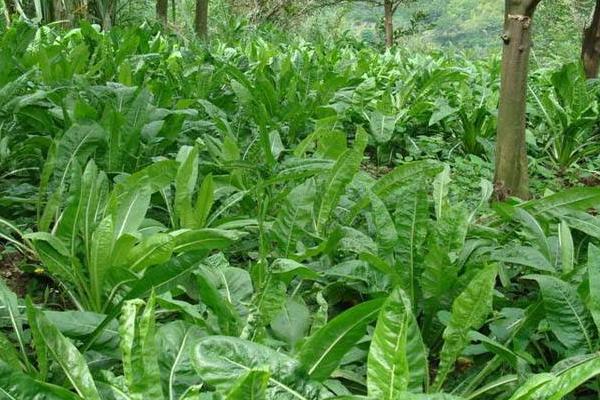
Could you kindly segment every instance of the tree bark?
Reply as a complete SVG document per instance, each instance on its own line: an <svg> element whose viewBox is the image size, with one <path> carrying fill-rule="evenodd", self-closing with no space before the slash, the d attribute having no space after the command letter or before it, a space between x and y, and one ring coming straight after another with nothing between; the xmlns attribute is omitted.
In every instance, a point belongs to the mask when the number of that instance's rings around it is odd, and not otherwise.
<svg viewBox="0 0 600 400"><path fill-rule="evenodd" d="M387 48L391 48L394 43L394 39L393 16L393 4L392 0L384 0L384 16L385 38L385 43Z"/></svg>
<svg viewBox="0 0 600 400"><path fill-rule="evenodd" d="M163 28L167 28L168 16L168 0L156 0L156 16L158 21L162 24Z"/></svg>
<svg viewBox="0 0 600 400"><path fill-rule="evenodd" d="M110 30L112 27L112 21L111 14L110 12L106 12L102 17L102 30L106 32Z"/></svg>
<svg viewBox="0 0 600 400"><path fill-rule="evenodd" d="M600 0L597 0L590 25L584 29L582 47L581 57L587 79L592 79L597 78L600 65Z"/></svg>
<svg viewBox="0 0 600 400"><path fill-rule="evenodd" d="M16 11L15 7L14 0L5 0L4 3L4 14L7 26L11 26L11 19L14 15Z"/></svg>
<svg viewBox="0 0 600 400"><path fill-rule="evenodd" d="M208 35L208 0L196 0L195 25L195 29L197 34L201 39L205 40Z"/></svg>
<svg viewBox="0 0 600 400"><path fill-rule="evenodd" d="M102 31L109 31L116 23L117 16L116 9L116 0L99 0L102 1L106 1L105 8L103 11L99 11L100 16L101 20Z"/></svg>
<svg viewBox="0 0 600 400"><path fill-rule="evenodd" d="M66 21L67 19L67 11L65 8L64 3L60 0L53 0L52 3L52 22L61 21ZM64 22L62 24L64 27Z"/></svg>
<svg viewBox="0 0 600 400"><path fill-rule="evenodd" d="M531 23L535 9L541 0L505 0L505 15L504 32L502 36L503 45L500 97L498 115L495 162L495 173L494 182L496 199L502 200L508 196L514 196L524 199L528 199L528 178L527 153L525 137L526 129L526 104L528 63L531 44Z"/></svg>

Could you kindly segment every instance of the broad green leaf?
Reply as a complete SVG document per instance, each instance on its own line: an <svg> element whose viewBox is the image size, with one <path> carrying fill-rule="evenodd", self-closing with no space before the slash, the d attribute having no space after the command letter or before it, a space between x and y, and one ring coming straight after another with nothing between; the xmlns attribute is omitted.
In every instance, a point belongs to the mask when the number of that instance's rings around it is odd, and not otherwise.
<svg viewBox="0 0 600 400"><path fill-rule="evenodd" d="M450 172L450 167L446 165L443 170L435 178L433 184L433 194L435 215L437 220L441 219L443 212L448 200L447 200L449 189L449 185L451 181Z"/></svg>
<svg viewBox="0 0 600 400"><path fill-rule="evenodd" d="M99 172L95 177L86 178L85 174L82 180L82 200L83 214L81 218L80 229L86 248L87 257L91 257L92 234L95 231L97 222L102 216L108 197L109 188L107 175L103 172ZM90 174L94 173L93 161L90 161L86 169L90 169ZM92 182L86 183L87 179L93 179Z"/></svg>
<svg viewBox="0 0 600 400"><path fill-rule="evenodd" d="M90 289L93 303L95 307L96 311L100 311L103 305L102 301L104 288L104 278L106 274L112 266L110 262L114 244L114 227L112 218L109 215L98 224L92 235L92 242L90 252L89 269Z"/></svg>
<svg viewBox="0 0 600 400"><path fill-rule="evenodd" d="M26 313L31 333L31 344L33 345L37 359L38 378L42 380L46 380L49 369L49 351L42 334L36 314L36 309L29 297L26 297Z"/></svg>
<svg viewBox="0 0 600 400"><path fill-rule="evenodd" d="M320 174L325 174L329 172L335 163L331 160L317 159L297 159L293 158L291 159L282 161L282 167L278 173L265 181L265 184L273 185L274 184L285 182L299 181L305 179L307 180ZM339 158L338 154L335 159ZM345 147L342 151L346 151Z"/></svg>
<svg viewBox="0 0 600 400"><path fill-rule="evenodd" d="M592 338L590 316L575 288L558 278L545 275L529 275L522 278L536 280L540 287L546 318L551 330L562 344L574 352L583 352L587 350L592 351L594 348Z"/></svg>
<svg viewBox="0 0 600 400"><path fill-rule="evenodd" d="M306 233L312 223L313 213L313 205L317 202L316 193L316 185L315 180L311 178L292 189L283 201L280 207L275 220L271 229L273 235L277 241L284 257L289 257L290 253L295 252L298 243Z"/></svg>
<svg viewBox="0 0 600 400"><path fill-rule="evenodd" d="M426 192L420 183L408 186L400 191L399 198L394 215L394 219L398 236L398 240L395 250L400 268L398 272L402 277L401 282L403 287L409 296L413 305L416 299L415 294L416 278L422 271L418 268L422 260L421 249L423 245L427 234L427 229L429 221L429 205Z"/></svg>
<svg viewBox="0 0 600 400"><path fill-rule="evenodd" d="M556 377L550 373L540 373L532 376L519 387L513 394L509 400L533 400L533 396L536 391L547 383L552 381Z"/></svg>
<svg viewBox="0 0 600 400"><path fill-rule="evenodd" d="M168 261L173 253L174 243L173 237L167 234L157 233L143 239L141 242L131 249L125 260L125 266L133 271L137 272L145 270L149 266L160 264Z"/></svg>
<svg viewBox="0 0 600 400"><path fill-rule="evenodd" d="M575 364L562 371L557 373L558 377L543 385L540 389L536 390L534 397L536 399L561 400L571 392L592 378L600 374L600 357L595 353L595 357L582 362L581 364Z"/></svg>
<svg viewBox="0 0 600 400"><path fill-rule="evenodd" d="M559 242L561 254L561 263L562 271L564 274L568 273L572 271L574 266L574 255L575 251L571 234L569 227L566 222L562 221L559 225Z"/></svg>
<svg viewBox="0 0 600 400"><path fill-rule="evenodd" d="M570 228L580 231L594 238L600 238L600 219L598 216L594 216L584 211L567 210L555 213L556 217L561 219L567 223Z"/></svg>
<svg viewBox="0 0 600 400"><path fill-rule="evenodd" d="M379 315L369 351L367 369L368 394L374 398L393 399L399 398L399 394L409 389L417 392L421 391L428 378L427 351L421 337L418 324L412 312L412 307L408 296L400 289L395 289L383 305Z"/></svg>
<svg viewBox="0 0 600 400"><path fill-rule="evenodd" d="M206 259L203 264L207 267L202 266L202 272L205 272L222 296L238 310L242 314L246 314L247 305L251 298L254 291L251 278L249 272L244 269L230 266L225 257L221 252Z"/></svg>
<svg viewBox="0 0 600 400"><path fill-rule="evenodd" d="M384 200L391 192L399 187L403 183L409 180L413 182L429 177L433 176L442 170L442 166L437 162L429 160L423 160L404 164L397 167L391 172L377 180L370 188L370 191ZM347 221L351 221L370 203L370 193L365 193L350 210Z"/></svg>
<svg viewBox="0 0 600 400"><path fill-rule="evenodd" d="M380 293L389 290L389 281L388 277L381 273L378 268L373 268L371 262L364 262L360 260L349 260L331 267L324 272L325 276L337 281L341 281L346 282L362 293Z"/></svg>
<svg viewBox="0 0 600 400"><path fill-rule="evenodd" d="M228 393L225 400L266 400L266 392L269 381L270 374L268 371L258 370L250 370L240 377Z"/></svg>
<svg viewBox="0 0 600 400"><path fill-rule="evenodd" d="M93 378L88 368L85 358L69 340L63 336L60 332L44 315L41 311L35 309L31 303L28 304L31 315L35 319L40 336L44 343L48 352L61 368L64 374L80 396L86 399L96 400L100 400L100 396L95 385Z"/></svg>
<svg viewBox="0 0 600 400"><path fill-rule="evenodd" d="M233 194L220 203L222 204L210 215L207 221L206 225L211 226L217 221L219 217L225 213L228 210L244 199L249 192L247 191L240 191Z"/></svg>
<svg viewBox="0 0 600 400"><path fill-rule="evenodd" d="M144 191L157 192L172 184L176 175L178 166L176 160L163 160L154 163L132 174L125 177L121 176L111 195L110 203L111 207L110 211L115 212L115 198L129 197L131 193L140 190ZM118 204L121 202L116 202Z"/></svg>
<svg viewBox="0 0 600 400"><path fill-rule="evenodd" d="M322 188L320 190L321 193L319 205L316 210L315 225L317 232L322 232L324 227L330 219L332 213L339 202L347 186L358 171L361 163L366 143L364 138L360 138L366 133L360 127L357 131L357 143L354 148L346 150L338 159L329 173Z"/></svg>
<svg viewBox="0 0 600 400"><path fill-rule="evenodd" d="M115 197L111 200L118 203L111 206L113 225L115 229L115 240L120 238L122 235L136 232L144 219L150 204L151 193L149 189L145 187L133 188L126 192L120 197Z"/></svg>
<svg viewBox="0 0 600 400"><path fill-rule="evenodd" d="M377 244L380 250L384 252L384 254L391 252L398 240L398 234L391 216L387 208L384 203L379 197L372 195L371 201L373 226Z"/></svg>
<svg viewBox="0 0 600 400"><path fill-rule="evenodd" d="M84 222L88 208L93 207L94 199L98 194L94 186L96 182L98 172L95 164L92 159L87 165L81 177L81 181L79 185L71 184L70 193L67 202L66 208L60 217L55 229L56 235L67 243L72 257L77 256L76 251L78 235L80 231L80 226Z"/></svg>
<svg viewBox="0 0 600 400"><path fill-rule="evenodd" d="M374 240L369 236L361 231L350 227L342 227L340 231L344 234L339 241L338 250L348 252L359 254L364 253L378 253L378 247Z"/></svg>
<svg viewBox="0 0 600 400"><path fill-rule="evenodd" d="M271 328L275 337L286 342L293 349L300 340L304 338L310 327L310 313L305 304L293 299L288 299L281 310L271 321Z"/></svg>
<svg viewBox="0 0 600 400"><path fill-rule="evenodd" d="M597 353L591 358L587 358L580 362L569 365L564 369L553 373L544 373L531 376L513 395L509 400L561 400L571 392L592 378L600 374L600 358Z"/></svg>
<svg viewBox="0 0 600 400"><path fill-rule="evenodd" d="M285 283L270 274L262 285L260 285L253 295L249 306L250 314L242 331L241 337L245 339L253 339L260 333L262 328L266 327L270 322L274 316L282 310L286 300L286 287Z"/></svg>
<svg viewBox="0 0 600 400"><path fill-rule="evenodd" d="M18 305L18 300L16 294L9 289L2 278L0 278L0 303L6 310L9 320L10 325L16 337L18 346L24 361L29 369L29 365L27 355L27 345L22 325L22 317ZM7 356L10 356L11 351L7 349ZM14 361L14 356L9 359ZM5 358L3 359L8 362L10 360Z"/></svg>
<svg viewBox="0 0 600 400"><path fill-rule="evenodd" d="M484 394L489 392L504 393L508 391L507 389L499 389L512 384L518 383L519 379L517 375L511 374L513 375L503 375L492 381L480 387L475 391L470 393L467 399L472 399L480 397Z"/></svg>
<svg viewBox="0 0 600 400"><path fill-rule="evenodd" d="M177 400L190 387L201 384L201 380L191 364L191 352L196 343L204 336L204 332L196 326L187 323L181 320L176 320L160 326L157 330L156 334L156 338L158 353L158 359L164 391L166 393L169 400Z"/></svg>
<svg viewBox="0 0 600 400"><path fill-rule="evenodd" d="M323 295L321 291L316 294L316 301L319 307L313 315L312 318L312 322L311 326L310 335L312 335L324 326L325 326L328 321L328 315L329 305L327 301Z"/></svg>
<svg viewBox="0 0 600 400"><path fill-rule="evenodd" d="M369 119L370 131L374 138L377 143L387 143L392 138L394 131L396 123L396 116L385 115L378 111L374 111L369 114Z"/></svg>
<svg viewBox="0 0 600 400"><path fill-rule="evenodd" d="M24 368L23 367L19 353L13 344L10 340L4 333L0 332L0 346L3 350L0 354L0 361L5 363L15 370L20 371Z"/></svg>
<svg viewBox="0 0 600 400"><path fill-rule="evenodd" d="M208 174L203 180L199 189L196 202L195 211L197 222L196 228L201 228L205 227L211 210L214 203L214 184L212 175Z"/></svg>
<svg viewBox="0 0 600 400"><path fill-rule="evenodd" d="M392 284L396 285L403 281L398 271L394 269L384 260L370 253L362 253L359 255L359 259L368 263L372 267L378 270L392 279Z"/></svg>
<svg viewBox="0 0 600 400"><path fill-rule="evenodd" d="M311 378L322 381L328 378L332 372L336 369L344 355L365 335L367 325L376 318L385 299L382 298L365 302L351 308L334 318L308 338L299 351L298 357L304 369Z"/></svg>
<svg viewBox="0 0 600 400"><path fill-rule="evenodd" d="M35 242L44 242L51 246L58 254L65 257L69 257L71 254L69 250L61 239L49 233L43 232L34 232L23 235L24 238Z"/></svg>
<svg viewBox="0 0 600 400"><path fill-rule="evenodd" d="M510 211L514 220L523 226L528 233L532 236L532 241L536 244L539 251L544 255L547 260L552 261L552 253L550 249L550 244L546 235L539 221L531 214L524 209L523 208L511 207Z"/></svg>
<svg viewBox="0 0 600 400"><path fill-rule="evenodd" d="M318 398L318 388L308 382L300 373L300 366L297 361L266 346L233 337L217 336L211 336L200 340L192 354L193 364L203 381L222 391L231 390L237 382L235 381L248 372L257 369L261 370L268 369L270 376L268 382L268 398L304 400Z"/></svg>
<svg viewBox="0 0 600 400"><path fill-rule="evenodd" d="M129 395L132 400L155 399L163 399L163 394L160 382L160 374L157 357L158 353L155 335L154 297L152 294L140 316L140 310L144 304L142 300L129 300L123 306L119 329L120 337L120 346L123 363L123 370Z"/></svg>
<svg viewBox="0 0 600 400"><path fill-rule="evenodd" d="M588 261L587 259L588 269L589 293L588 308L598 331L600 334L600 249L591 243L588 246Z"/></svg>
<svg viewBox="0 0 600 400"><path fill-rule="evenodd" d="M329 399L336 400L376 400L371 397L362 396L356 395L343 395L339 396L332 397Z"/></svg>
<svg viewBox="0 0 600 400"><path fill-rule="evenodd" d="M88 124L76 124L71 126L63 135L59 141L57 148L54 171L54 182L59 192L62 192L66 184L73 165L81 161L85 163L87 158L95 149L98 145L104 141L106 137L104 129L98 123L90 123Z"/></svg>
<svg viewBox="0 0 600 400"><path fill-rule="evenodd" d="M143 298L153 291L158 295L170 289L187 276L194 270L198 268L200 261L205 258L207 252L191 252L186 254L174 257L166 263L148 268L140 279L136 281L119 303L109 309L106 317L90 335L85 342L84 349L88 349L101 334L103 329L120 313L120 310L125 301L134 299Z"/></svg>
<svg viewBox="0 0 600 400"><path fill-rule="evenodd" d="M78 400L82 398L74 393L62 387L39 381L0 360L0 397L9 400Z"/></svg>
<svg viewBox="0 0 600 400"><path fill-rule="evenodd" d="M444 98L438 98L435 102L435 110L430 117L428 125L431 127L446 118L452 115L458 111L449 105L448 101Z"/></svg>
<svg viewBox="0 0 600 400"><path fill-rule="evenodd" d="M492 308L492 302L497 270L496 265L490 265L478 273L469 283L463 292L453 301L450 320L443 334L444 342L440 355L440 364L433 387L436 391L440 390L447 376L453 368L456 360L469 342L468 334L471 329L478 329L485 321Z"/></svg>
<svg viewBox="0 0 600 400"><path fill-rule="evenodd" d="M288 282L295 277L311 280L315 280L320 277L319 273L308 267L296 261L289 259L279 258L274 260L270 268L272 274L277 275L281 279Z"/></svg>
<svg viewBox="0 0 600 400"><path fill-rule="evenodd" d="M293 152L294 157L302 158L307 151L308 151L311 146L314 147L314 143L319 140L322 136L335 130L338 118L337 116L328 116L328 117L317 119L315 123L314 131L307 135L295 148Z"/></svg>
<svg viewBox="0 0 600 400"><path fill-rule="evenodd" d="M551 273L556 272L556 270L549 260L539 251L533 247L517 245L509 245L491 253L491 260L502 262L526 266L536 270L551 272Z"/></svg>
<svg viewBox="0 0 600 400"><path fill-rule="evenodd" d="M48 310L43 313L49 321L66 337L73 340L79 340L83 339L92 332L104 319L105 315L87 311L56 311ZM117 350L119 338L118 325L115 320L111 322L102 332L95 345L94 349L99 351L110 352Z"/></svg>
<svg viewBox="0 0 600 400"><path fill-rule="evenodd" d="M600 206L600 189L593 187L579 187L570 189L539 199L531 200L520 205L523 208L535 216L546 213L550 213L565 209L584 210Z"/></svg>
<svg viewBox="0 0 600 400"><path fill-rule="evenodd" d="M139 236L132 234L123 234L119 239L114 242L112 256L110 261L113 266L119 266L128 255L135 245L139 240Z"/></svg>
<svg viewBox="0 0 600 400"><path fill-rule="evenodd" d="M198 147L183 146L180 150L177 158L180 163L175 180L175 196L174 207L175 213L179 221L179 226L184 227L195 227L197 219L192 208L192 197L197 183L198 175Z"/></svg>
<svg viewBox="0 0 600 400"><path fill-rule="evenodd" d="M517 360L519 356L508 348L497 341L490 338L476 331L470 331L469 334L469 340L474 341L479 341L490 351L496 354L501 357L504 361L508 362L513 368L517 369Z"/></svg>
<svg viewBox="0 0 600 400"><path fill-rule="evenodd" d="M466 400L462 397L456 396L449 394L441 393L419 394L405 392L400 394L400 398L399 396L398 399L409 400Z"/></svg>
<svg viewBox="0 0 600 400"><path fill-rule="evenodd" d="M173 299L170 292L167 292L157 297L157 302L161 307L162 309L180 313L186 321L189 319L199 326L205 326L205 317L201 313L204 309L203 304L191 304L186 301Z"/></svg>
<svg viewBox="0 0 600 400"><path fill-rule="evenodd" d="M186 229L178 231L172 232L173 239L173 252L180 253L191 251L210 250L215 250L224 248L228 246L245 235L244 232L238 231L204 228L206 229L188 230Z"/></svg>
<svg viewBox="0 0 600 400"><path fill-rule="evenodd" d="M217 290L215 283L211 277L210 272L206 267L202 266L197 271L196 276L200 300L213 311L218 320L222 332L226 334L237 335L239 330L239 325L242 320L230 301Z"/></svg>
<svg viewBox="0 0 600 400"><path fill-rule="evenodd" d="M427 243L428 251L423 261L423 270L420 281L424 303L424 314L423 332L426 342L436 337L437 329L432 327L433 319L439 310L449 308L455 295L455 288L458 278L458 268L456 261L463 248L465 239L469 225L469 211L459 205L453 207L449 207L443 215L441 220L437 221L433 230L428 237Z"/></svg>

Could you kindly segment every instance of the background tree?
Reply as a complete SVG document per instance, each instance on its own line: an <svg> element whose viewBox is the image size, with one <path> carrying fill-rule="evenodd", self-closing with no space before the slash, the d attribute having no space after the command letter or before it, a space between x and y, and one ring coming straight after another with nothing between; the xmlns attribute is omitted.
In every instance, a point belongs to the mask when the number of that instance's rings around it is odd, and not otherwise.
<svg viewBox="0 0 600 400"><path fill-rule="evenodd" d="M198 36L203 39L206 39L208 35L208 0L196 0L195 19L194 24L195 30Z"/></svg>
<svg viewBox="0 0 600 400"><path fill-rule="evenodd" d="M163 27L166 28L168 20L168 0L157 0L156 3L156 16L158 21L160 21Z"/></svg>
<svg viewBox="0 0 600 400"><path fill-rule="evenodd" d="M593 13L592 19L588 27L585 28L583 34L581 57L586 75L589 78L597 78L600 62L600 0L597 0Z"/></svg>
<svg viewBox="0 0 600 400"><path fill-rule="evenodd" d="M385 43L388 48L392 47L394 43L394 30L393 17L400 3L399 1L385 0L384 3L384 16L385 38Z"/></svg>
<svg viewBox="0 0 600 400"><path fill-rule="evenodd" d="M239 14L248 15L250 20L256 24L267 22L276 23L282 25L290 25L299 22L304 19L299 17L306 17L311 15L316 11L323 8L344 5L351 2L353 0L300 0L296 1L288 0L256 0L252 2L240 2L229 0L230 9L236 10Z"/></svg>
<svg viewBox="0 0 600 400"><path fill-rule="evenodd" d="M504 44L502 58L501 83L497 128L494 181L498 200L510 195L519 197L524 199L528 197L528 175L526 142L525 138L526 130L526 100L528 65L531 42L531 25L534 12L541 0L505 0L505 20L502 38Z"/></svg>
<svg viewBox="0 0 600 400"><path fill-rule="evenodd" d="M12 16L13 16L16 10L15 9L14 5L13 0L4 0L3 3L3 9L6 22L7 25L10 25Z"/></svg>
<svg viewBox="0 0 600 400"><path fill-rule="evenodd" d="M394 44L395 40L394 29L394 17L400 5L411 3L415 2L417 0L358 0L381 7L383 7L384 15L384 20L385 44L387 48L391 48Z"/></svg>

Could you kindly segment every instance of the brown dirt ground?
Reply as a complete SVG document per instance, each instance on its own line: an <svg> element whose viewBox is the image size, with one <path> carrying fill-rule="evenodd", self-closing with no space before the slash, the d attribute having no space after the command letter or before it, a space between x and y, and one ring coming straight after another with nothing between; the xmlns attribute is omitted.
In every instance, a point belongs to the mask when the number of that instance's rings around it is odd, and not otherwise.
<svg viewBox="0 0 600 400"><path fill-rule="evenodd" d="M26 273L25 273L19 268L19 264L23 261L24 256L17 252L4 253L4 247L0 247L0 276L6 283L8 287L21 297L25 295L27 286L29 280Z"/></svg>

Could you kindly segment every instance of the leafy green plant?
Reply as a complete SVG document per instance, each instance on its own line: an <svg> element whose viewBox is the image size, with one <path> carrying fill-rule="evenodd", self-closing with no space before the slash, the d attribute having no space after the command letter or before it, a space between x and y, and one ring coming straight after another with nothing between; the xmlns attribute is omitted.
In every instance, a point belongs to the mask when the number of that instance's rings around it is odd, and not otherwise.
<svg viewBox="0 0 600 400"><path fill-rule="evenodd" d="M494 130L499 78L498 57L474 62L469 54L435 51L419 54L401 48L383 54L347 38L308 43L237 22L229 34L200 45L147 24L101 32L85 22L73 30L17 23L0 34L0 240L15 262L7 258L7 283L0 283L0 393L11 398L122 399L272 398L291 399L557 399L597 393L599 323L599 189L592 187L561 188L561 182L549 182L555 166L580 171L583 164L594 167L597 87L578 78L576 65L534 71L529 112L530 141L537 190L532 201L508 200L490 204ZM23 289L10 277L14 271L40 288L22 299L9 288Z"/></svg>
<svg viewBox="0 0 600 400"><path fill-rule="evenodd" d="M579 64L572 63L564 66L549 77L551 90L547 90L541 94L532 89L533 97L541 110L539 130L545 139L544 150L548 151L554 163L563 170L597 152L596 146L598 106L595 91L590 91L586 82Z"/></svg>

